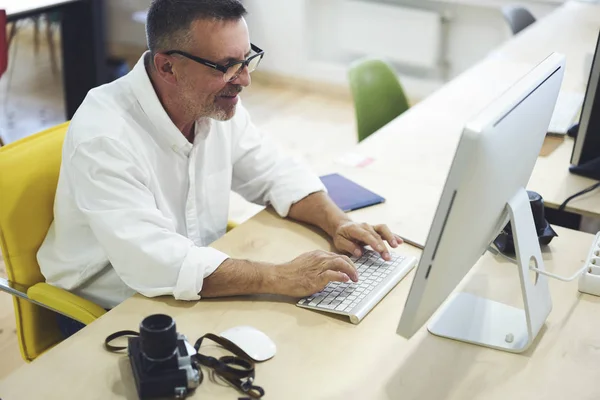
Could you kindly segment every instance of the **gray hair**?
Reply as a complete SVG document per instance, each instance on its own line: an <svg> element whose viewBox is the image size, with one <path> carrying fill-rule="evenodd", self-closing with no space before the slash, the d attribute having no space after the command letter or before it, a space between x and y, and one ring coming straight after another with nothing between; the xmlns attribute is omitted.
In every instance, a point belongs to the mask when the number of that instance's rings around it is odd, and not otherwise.
<svg viewBox="0 0 600 400"><path fill-rule="evenodd" d="M159 52L176 49L188 43L190 39L189 30L192 23L197 20L204 19L227 20L236 20L245 16L247 12L240 0L153 0L151 4L147 15L146 32L148 47L153 55Z"/></svg>

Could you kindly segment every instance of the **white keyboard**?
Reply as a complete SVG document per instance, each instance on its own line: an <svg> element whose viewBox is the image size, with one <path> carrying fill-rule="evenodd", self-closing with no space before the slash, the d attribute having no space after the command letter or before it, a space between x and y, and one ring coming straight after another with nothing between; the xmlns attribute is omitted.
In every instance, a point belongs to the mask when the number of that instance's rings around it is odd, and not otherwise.
<svg viewBox="0 0 600 400"><path fill-rule="evenodd" d="M558 96L555 108L547 132L551 134L560 135L565 135L570 127L574 124L582 106L584 98L584 94L576 92L567 92L561 91Z"/></svg>
<svg viewBox="0 0 600 400"><path fill-rule="evenodd" d="M392 260L388 262L384 261L379 254L371 250L366 250L361 258L350 257L358 271L359 279L357 283L351 282L347 283L331 282L320 292L300 300L297 305L301 307L334 313L349 316L352 323L358 324L375 305L405 277L416 265L417 261L416 257L407 257L391 252Z"/></svg>

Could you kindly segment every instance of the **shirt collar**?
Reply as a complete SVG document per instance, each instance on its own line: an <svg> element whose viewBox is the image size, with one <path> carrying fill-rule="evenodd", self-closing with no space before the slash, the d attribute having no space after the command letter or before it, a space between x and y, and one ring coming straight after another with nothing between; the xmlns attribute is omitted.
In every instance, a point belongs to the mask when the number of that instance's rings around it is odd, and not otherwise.
<svg viewBox="0 0 600 400"><path fill-rule="evenodd" d="M154 135L159 143L163 146L171 148L174 151L188 156L192 149L192 145L175 125L172 121L163 107L155 91L147 71L145 63L146 57L150 57L150 52L146 51L137 62L131 72L132 90L144 113L156 129L156 134Z"/></svg>

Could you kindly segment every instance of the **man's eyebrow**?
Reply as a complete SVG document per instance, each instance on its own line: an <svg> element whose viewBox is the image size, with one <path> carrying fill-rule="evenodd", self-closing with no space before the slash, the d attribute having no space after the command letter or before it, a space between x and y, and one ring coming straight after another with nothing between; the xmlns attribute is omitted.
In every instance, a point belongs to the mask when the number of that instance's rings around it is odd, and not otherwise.
<svg viewBox="0 0 600 400"><path fill-rule="evenodd" d="M217 63L222 64L227 64L231 62L236 62L243 61L236 58L229 57L229 58L222 59ZM245 53L244 59L248 58L252 52L251 48L246 54Z"/></svg>

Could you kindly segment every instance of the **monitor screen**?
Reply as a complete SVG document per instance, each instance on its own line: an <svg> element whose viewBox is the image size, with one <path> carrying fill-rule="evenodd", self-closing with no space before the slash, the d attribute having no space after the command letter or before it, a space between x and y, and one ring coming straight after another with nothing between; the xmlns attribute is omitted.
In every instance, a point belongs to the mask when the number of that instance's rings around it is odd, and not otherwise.
<svg viewBox="0 0 600 400"><path fill-rule="evenodd" d="M600 81L600 34L599 32L595 53L593 57L590 73L580 119L579 126L571 159L572 166L582 166L600 157L600 96L598 96ZM578 169L571 167L571 172L578 173ZM581 175L586 175L585 172Z"/></svg>

